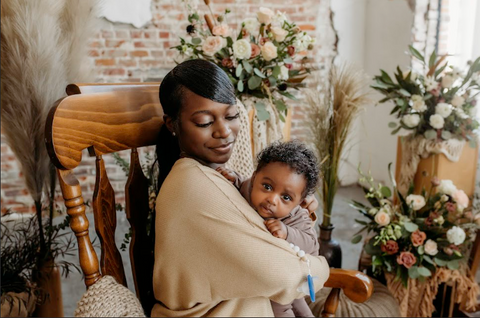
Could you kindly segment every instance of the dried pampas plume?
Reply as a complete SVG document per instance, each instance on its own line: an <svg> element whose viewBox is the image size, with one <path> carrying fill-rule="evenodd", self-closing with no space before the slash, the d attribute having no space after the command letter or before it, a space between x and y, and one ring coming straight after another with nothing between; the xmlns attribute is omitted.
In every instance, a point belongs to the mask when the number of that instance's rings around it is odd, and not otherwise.
<svg viewBox="0 0 480 318"><path fill-rule="evenodd" d="M352 125L363 106L369 101L367 94L365 77L363 73L348 65L338 67L333 65L329 77L329 89L322 92L310 88L305 92L308 105L308 124L313 144L317 151L321 164L320 170L322 175L321 188L321 193L324 215L322 226L326 227L330 226L331 211L338 184L338 170L341 157L346 145Z"/></svg>
<svg viewBox="0 0 480 318"><path fill-rule="evenodd" d="M54 102L65 95L65 86L71 82L84 82L92 79L85 72L87 61L88 40L95 32L98 2L94 0L44 0L40 1L24 0L1 0L1 116L2 132L21 165L27 188L34 199L38 214L41 209L42 195L49 178L49 161L44 142L44 126L47 115Z"/></svg>

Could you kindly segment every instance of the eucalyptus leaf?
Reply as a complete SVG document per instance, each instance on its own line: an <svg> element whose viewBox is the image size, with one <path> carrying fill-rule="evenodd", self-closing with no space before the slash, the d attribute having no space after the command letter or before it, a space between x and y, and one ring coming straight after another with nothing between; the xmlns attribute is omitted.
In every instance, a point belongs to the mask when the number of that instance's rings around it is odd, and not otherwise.
<svg viewBox="0 0 480 318"><path fill-rule="evenodd" d="M252 67L250 63L246 60L243 60L242 62L243 66L246 71L246 72L251 73L252 71Z"/></svg>
<svg viewBox="0 0 480 318"><path fill-rule="evenodd" d="M435 263L439 266L443 266L447 265L448 261L447 260L443 260L439 258L435 257L434 260Z"/></svg>
<svg viewBox="0 0 480 318"><path fill-rule="evenodd" d="M380 191L384 197L389 198L392 194L390 188L386 186L383 186L380 190Z"/></svg>
<svg viewBox="0 0 480 318"><path fill-rule="evenodd" d="M243 81L239 80L241 81L238 81L237 85L237 89L239 92L243 92L244 90L244 86Z"/></svg>
<svg viewBox="0 0 480 318"><path fill-rule="evenodd" d="M422 245L418 247L417 250L419 255L423 255L425 253L424 246Z"/></svg>
<svg viewBox="0 0 480 318"><path fill-rule="evenodd" d="M398 92L404 96L408 97L412 95L409 93L409 92L402 88L403 89L398 90L400 91Z"/></svg>
<svg viewBox="0 0 480 318"><path fill-rule="evenodd" d="M388 127L391 128L396 128L398 124L394 122L389 122Z"/></svg>
<svg viewBox="0 0 480 318"><path fill-rule="evenodd" d="M259 69L255 68L254 69L254 73L260 77L261 78L266 78L266 77Z"/></svg>
<svg viewBox="0 0 480 318"><path fill-rule="evenodd" d="M405 105L405 100L401 98L397 98L396 100L396 104L401 107Z"/></svg>
<svg viewBox="0 0 480 318"><path fill-rule="evenodd" d="M452 138L452 134L448 131L444 130L442 130L441 135L441 137L445 140L451 139Z"/></svg>
<svg viewBox="0 0 480 318"><path fill-rule="evenodd" d="M262 102L256 102L255 105L257 117L260 121L264 121L269 119L270 117L270 115L266 108L265 104Z"/></svg>
<svg viewBox="0 0 480 318"><path fill-rule="evenodd" d="M248 88L251 90L253 90L259 87L262 81L263 80L259 77L257 76L253 76L249 78L248 83Z"/></svg>
<svg viewBox="0 0 480 318"><path fill-rule="evenodd" d="M459 261L457 260L450 260L452 261L448 261L447 266L449 269L454 270L455 270L459 268Z"/></svg>
<svg viewBox="0 0 480 318"><path fill-rule="evenodd" d="M435 264L431 257L427 255L424 255L423 258L425 261L433 265L435 265Z"/></svg>
<svg viewBox="0 0 480 318"><path fill-rule="evenodd" d="M272 72L272 76L276 78L278 78L278 76L281 72L281 70L280 65L279 67L278 65L274 67Z"/></svg>
<svg viewBox="0 0 480 318"><path fill-rule="evenodd" d="M351 241L352 244L356 244L360 242L361 241L363 236L361 235L357 235L353 237Z"/></svg>
<svg viewBox="0 0 480 318"><path fill-rule="evenodd" d="M240 76L243 70L242 64L238 64L237 69L236 67L236 71L235 73L237 77L241 77Z"/></svg>
<svg viewBox="0 0 480 318"><path fill-rule="evenodd" d="M275 77L271 76L269 77L268 78L268 79L270 83L271 86L275 86L277 85L277 81Z"/></svg>
<svg viewBox="0 0 480 318"><path fill-rule="evenodd" d="M197 45L199 45L200 44L202 40L199 38L192 38L192 44Z"/></svg>
<svg viewBox="0 0 480 318"><path fill-rule="evenodd" d="M416 279L420 276L419 269L417 266L412 266L412 267L408 269L408 274L411 279Z"/></svg>
<svg viewBox="0 0 480 318"><path fill-rule="evenodd" d="M414 232L418 229L418 225L414 223L410 222L405 222L404 225L405 229L409 232L413 233Z"/></svg>
<svg viewBox="0 0 480 318"><path fill-rule="evenodd" d="M424 134L425 138L431 140L436 138L437 136L437 134L435 130L430 129L430 130L425 131Z"/></svg>
<svg viewBox="0 0 480 318"><path fill-rule="evenodd" d="M422 276L427 277L431 276L431 272L428 268L424 267L418 267L418 273Z"/></svg>
<svg viewBox="0 0 480 318"><path fill-rule="evenodd" d="M278 99L274 101L274 105L275 104L277 109L281 112L283 112L287 110L287 106L284 102L283 100L279 99Z"/></svg>

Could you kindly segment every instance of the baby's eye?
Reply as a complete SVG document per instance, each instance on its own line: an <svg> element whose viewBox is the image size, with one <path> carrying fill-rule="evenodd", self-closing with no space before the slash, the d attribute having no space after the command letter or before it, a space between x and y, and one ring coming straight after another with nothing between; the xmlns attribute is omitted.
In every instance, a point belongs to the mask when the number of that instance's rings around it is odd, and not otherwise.
<svg viewBox="0 0 480 318"><path fill-rule="evenodd" d="M269 191L273 189L272 188L271 185L267 184L262 184L265 189Z"/></svg>
<svg viewBox="0 0 480 318"><path fill-rule="evenodd" d="M286 201L292 201L292 198L288 195L282 195L282 199Z"/></svg>

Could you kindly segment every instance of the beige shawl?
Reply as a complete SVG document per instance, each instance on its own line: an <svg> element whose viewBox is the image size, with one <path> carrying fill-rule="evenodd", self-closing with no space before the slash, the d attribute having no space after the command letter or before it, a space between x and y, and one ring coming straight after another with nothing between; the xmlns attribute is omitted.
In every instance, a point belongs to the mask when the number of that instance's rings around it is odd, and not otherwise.
<svg viewBox="0 0 480 318"><path fill-rule="evenodd" d="M263 220L249 205L234 186L216 171L200 164L196 160L184 158L177 161L164 183L157 199L155 258L154 277L153 281L155 297L158 301L152 311L152 316L273 316L269 299L282 304L286 304L305 295L296 289L305 282L308 272L307 263L300 259L285 240L273 237L264 226ZM320 278L315 283L315 291L321 288L329 275L329 267L324 258L307 255L310 262L312 275Z"/></svg>

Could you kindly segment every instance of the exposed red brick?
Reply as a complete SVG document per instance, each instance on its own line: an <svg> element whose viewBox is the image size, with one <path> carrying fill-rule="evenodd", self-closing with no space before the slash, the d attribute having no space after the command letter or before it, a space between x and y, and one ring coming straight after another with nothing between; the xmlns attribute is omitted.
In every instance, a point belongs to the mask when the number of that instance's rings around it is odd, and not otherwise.
<svg viewBox="0 0 480 318"><path fill-rule="evenodd" d="M135 30L131 30L130 33L131 38L137 39L135 38L141 38L142 36L142 31Z"/></svg>
<svg viewBox="0 0 480 318"><path fill-rule="evenodd" d="M125 40L106 40L105 45L107 47L120 47L124 42L125 44Z"/></svg>
<svg viewBox="0 0 480 318"><path fill-rule="evenodd" d="M162 38L168 38L169 36L169 32L159 32L159 37Z"/></svg>
<svg viewBox="0 0 480 318"><path fill-rule="evenodd" d="M94 57L99 57L100 55L99 51L97 50L89 50L89 56Z"/></svg>
<svg viewBox="0 0 480 318"><path fill-rule="evenodd" d="M103 72L103 74L107 76L120 75L125 75L126 72L125 69L121 68L115 68L111 69L105 69Z"/></svg>
<svg viewBox="0 0 480 318"><path fill-rule="evenodd" d="M114 36L114 32L112 31L107 30L103 30L102 33L102 37L108 39L113 38Z"/></svg>
<svg viewBox="0 0 480 318"><path fill-rule="evenodd" d="M89 47L94 48L99 48L104 47L104 46L103 42L99 41L92 41L89 43Z"/></svg>
<svg viewBox="0 0 480 318"><path fill-rule="evenodd" d="M148 52L143 50L138 50L130 52L130 56L135 57L143 57L148 56Z"/></svg>
<svg viewBox="0 0 480 318"><path fill-rule="evenodd" d="M95 65L100 66L111 66L115 65L115 60L113 59L96 59L95 61Z"/></svg>
<svg viewBox="0 0 480 318"><path fill-rule="evenodd" d="M134 59L122 59L119 61L119 65L121 66L128 67L133 67L137 66L137 61Z"/></svg>
<svg viewBox="0 0 480 318"><path fill-rule="evenodd" d="M126 39L130 37L130 35L129 31L125 30L119 30L115 31L115 34L116 38L121 39Z"/></svg>
<svg viewBox="0 0 480 318"><path fill-rule="evenodd" d="M304 31L310 30L312 31L316 29L315 25L309 24L302 24L297 26L299 27L299 28Z"/></svg>

